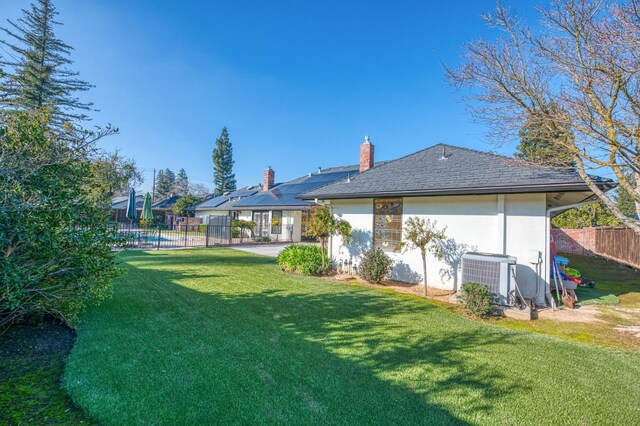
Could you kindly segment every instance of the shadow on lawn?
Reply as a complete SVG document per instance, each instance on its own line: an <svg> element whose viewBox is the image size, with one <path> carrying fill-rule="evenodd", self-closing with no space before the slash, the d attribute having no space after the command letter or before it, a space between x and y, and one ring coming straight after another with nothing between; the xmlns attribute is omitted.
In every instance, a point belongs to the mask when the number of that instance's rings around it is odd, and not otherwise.
<svg viewBox="0 0 640 426"><path fill-rule="evenodd" d="M617 304L619 300L624 304L640 304L640 272L612 261L597 257L574 255L576 254L563 254L570 259L569 266L579 270L583 277L587 277L595 281L595 288L592 289L579 287L576 291L581 300L580 304Z"/></svg>
<svg viewBox="0 0 640 426"><path fill-rule="evenodd" d="M219 263L228 266L274 265L276 265L275 258L268 256L264 256L226 248L196 248L171 251L147 251L133 250L122 252L121 256L125 261L141 262L148 265L160 264L167 265L167 258L170 257L171 261L169 265L192 265L200 267L205 262L210 264ZM215 251L215 258L210 254Z"/></svg>
<svg viewBox="0 0 640 426"><path fill-rule="evenodd" d="M526 385L503 374L476 355L483 353L488 345L509 348L510 333L475 332L476 326L449 327L441 325L443 311L438 307L393 296L328 283L316 293L294 293L302 288L285 289L292 278L284 274L275 289L255 287L244 293L204 293L175 283L188 277L201 275L156 269L141 269L128 265L136 283L124 282L126 289L94 312L89 330L78 345L68 369L68 385L76 400L100 418L115 422L161 419L189 422L263 422L361 424L466 424L458 415L473 419L491 414L490 399L527 391ZM220 252L225 265L259 265L274 262L258 256ZM209 254L173 257L170 264L210 264L220 261ZM137 252L125 258L143 265L168 262L164 255ZM145 307L135 312L116 310L129 303ZM158 375L158 366L171 365L172 371ZM120 405L108 409L112 401L129 401L129 406ZM83 395L95 395L98 388L102 399L83 399ZM414 318L424 319L424 324L405 323ZM168 387L172 389L172 400L166 400ZM136 322L121 315L138 315ZM139 406L145 406L145 413L134 413ZM416 327L434 331L419 334ZM200 412L193 405L208 407Z"/></svg>

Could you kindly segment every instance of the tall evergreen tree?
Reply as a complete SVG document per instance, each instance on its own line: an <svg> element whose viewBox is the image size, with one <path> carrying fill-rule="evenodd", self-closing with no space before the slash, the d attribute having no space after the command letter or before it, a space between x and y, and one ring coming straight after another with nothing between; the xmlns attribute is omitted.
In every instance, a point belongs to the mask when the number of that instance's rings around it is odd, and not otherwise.
<svg viewBox="0 0 640 426"><path fill-rule="evenodd" d="M214 169L214 192L224 192L236 190L236 184L235 175L233 172L234 159L233 161L233 150L229 138L228 132L226 127L223 127L220 137L216 141L216 145L213 151L212 158Z"/></svg>
<svg viewBox="0 0 640 426"><path fill-rule="evenodd" d="M560 125L556 123L546 123L544 117L540 117L530 116L523 128L519 131L520 140L515 157L539 164L556 167L575 169L575 162L572 157L570 152L565 148L562 142L573 137L573 136ZM556 108L552 106L549 108Z"/></svg>
<svg viewBox="0 0 640 426"><path fill-rule="evenodd" d="M537 164L568 169L575 169L575 164L569 151L564 147L568 139L574 137L558 123L550 123L539 117L529 117L526 124L519 134L521 138L515 157ZM553 218L552 223L554 227L574 229L595 226L615 226L621 223L603 203L593 204L571 209ZM551 108L556 108L552 104Z"/></svg>
<svg viewBox="0 0 640 426"><path fill-rule="evenodd" d="M157 176L156 181L156 201L160 200L167 197L171 195L174 189L175 180L175 176L174 172L167 168L163 170L160 170Z"/></svg>
<svg viewBox="0 0 640 426"><path fill-rule="evenodd" d="M160 192L161 186L160 182L161 183L164 179L164 170L160 169L157 173L154 184L154 192L153 197L155 201L159 201L160 199L164 198L163 194Z"/></svg>
<svg viewBox="0 0 640 426"><path fill-rule="evenodd" d="M179 195L186 195L189 191L189 182L188 177L184 168L181 168L178 172L174 185L174 190L173 192Z"/></svg>
<svg viewBox="0 0 640 426"><path fill-rule="evenodd" d="M167 168L159 171L156 180L156 194L155 199L157 201L170 196L174 191L174 187L176 180L176 176L171 169Z"/></svg>
<svg viewBox="0 0 640 426"><path fill-rule="evenodd" d="M635 200L631 194L623 187L619 186L616 190L616 203L621 212L626 215L631 216L637 214L638 210ZM627 180L632 188L635 188L636 186L634 175L630 174L627 176Z"/></svg>
<svg viewBox="0 0 640 426"><path fill-rule="evenodd" d="M13 110L26 110L44 107L49 107L52 124L60 126L67 122L77 122L90 119L84 112L91 110L92 104L83 102L77 97L78 93L91 89L91 85L79 79L77 73L68 68L73 62L68 58L73 48L54 36L54 27L61 24L55 20L58 14L51 0L39 0L28 9L22 9L23 16L16 21L8 20L9 28L0 28L10 40L0 40L0 44L7 48L10 54L0 57L0 65L4 70L0 86L0 94L3 108Z"/></svg>

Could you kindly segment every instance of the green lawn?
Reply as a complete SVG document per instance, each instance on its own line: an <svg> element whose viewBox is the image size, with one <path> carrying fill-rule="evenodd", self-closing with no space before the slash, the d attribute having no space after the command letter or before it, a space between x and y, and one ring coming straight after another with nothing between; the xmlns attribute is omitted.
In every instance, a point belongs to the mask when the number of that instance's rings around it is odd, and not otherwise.
<svg viewBox="0 0 640 426"><path fill-rule="evenodd" d="M351 286L314 278L294 276L281 272L272 259L227 249L121 253L130 273L116 281L114 298L87 312L79 329L76 344L67 363L64 384L74 400L94 419L105 424L227 424L231 423L416 424L637 424L640 418L640 354L607 349L504 328L461 317L433 303L361 286Z"/></svg>
<svg viewBox="0 0 640 426"><path fill-rule="evenodd" d="M595 289L578 288L578 295L588 301L596 295L601 300L616 296L622 305L629 307L640 307L640 273L630 268L611 261L596 257L591 257L569 254L565 256L570 259L570 266L579 270L586 276L595 280L596 284Z"/></svg>

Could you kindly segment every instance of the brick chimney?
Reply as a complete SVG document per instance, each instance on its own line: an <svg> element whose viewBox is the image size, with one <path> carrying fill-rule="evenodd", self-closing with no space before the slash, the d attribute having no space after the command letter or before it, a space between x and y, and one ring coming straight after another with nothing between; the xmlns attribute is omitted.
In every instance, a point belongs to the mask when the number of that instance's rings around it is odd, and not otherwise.
<svg viewBox="0 0 640 426"><path fill-rule="evenodd" d="M272 170L270 166L264 171L263 178L263 191L267 191L274 187L275 179L275 173L273 169Z"/></svg>
<svg viewBox="0 0 640 426"><path fill-rule="evenodd" d="M360 166L359 168L360 172L366 171L374 166L374 145L369 141L369 136L365 136L365 140L360 146Z"/></svg>

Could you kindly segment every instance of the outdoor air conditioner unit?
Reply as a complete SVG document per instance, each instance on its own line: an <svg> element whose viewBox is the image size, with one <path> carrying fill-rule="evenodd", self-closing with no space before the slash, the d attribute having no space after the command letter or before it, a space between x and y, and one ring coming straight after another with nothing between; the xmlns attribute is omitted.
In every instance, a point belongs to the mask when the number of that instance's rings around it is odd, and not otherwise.
<svg viewBox="0 0 640 426"><path fill-rule="evenodd" d="M517 258L507 255L473 252L468 252L462 256L462 283L475 282L488 286L490 292L494 297L494 301L501 305L509 305L509 292L515 287L512 276L512 269L515 268Z"/></svg>

